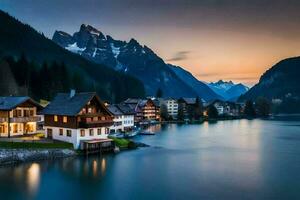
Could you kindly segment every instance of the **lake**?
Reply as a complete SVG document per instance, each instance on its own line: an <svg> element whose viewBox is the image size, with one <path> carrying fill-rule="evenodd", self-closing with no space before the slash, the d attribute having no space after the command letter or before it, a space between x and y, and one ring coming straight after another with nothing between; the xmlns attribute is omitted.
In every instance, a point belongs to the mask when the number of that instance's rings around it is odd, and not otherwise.
<svg viewBox="0 0 300 200"><path fill-rule="evenodd" d="M15 167L8 167L0 168L0 199L104 199L300 199L300 119L296 117L290 118L283 117L273 120L246 120L220 121L216 123L205 123L198 125L179 125L173 124L157 125L150 128L156 132L156 136L138 136L135 140L152 146L135 150L125 151L115 155L96 156L73 158L22 164Z"/></svg>

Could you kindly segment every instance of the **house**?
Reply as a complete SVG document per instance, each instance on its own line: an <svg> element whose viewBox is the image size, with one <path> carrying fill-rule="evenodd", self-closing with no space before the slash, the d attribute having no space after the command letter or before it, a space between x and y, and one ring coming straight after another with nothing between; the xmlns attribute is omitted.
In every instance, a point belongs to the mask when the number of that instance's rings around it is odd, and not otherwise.
<svg viewBox="0 0 300 200"><path fill-rule="evenodd" d="M122 103L122 104L128 106L132 111L133 113L134 111L134 122L135 124L139 124L142 120L143 122L143 114L142 109L143 108L139 107L139 102L143 101L141 100L143 99L137 99L129 98Z"/></svg>
<svg viewBox="0 0 300 200"><path fill-rule="evenodd" d="M37 123L42 119L36 114L42 107L36 102L29 97L23 96L25 97L18 97L10 96L8 97L0 97L0 137L9 137L25 135L32 134L36 133L37 129Z"/></svg>
<svg viewBox="0 0 300 200"><path fill-rule="evenodd" d="M123 128L122 126L123 131L131 131L134 127L134 122L135 124L134 119L135 113L134 109L133 109L129 106L125 104L117 104L118 108L122 111L123 115Z"/></svg>
<svg viewBox="0 0 300 200"><path fill-rule="evenodd" d="M233 102L227 101L216 100L208 104L208 106L212 105L217 109L218 113L218 115L223 116L239 116L241 112L241 107L240 105Z"/></svg>
<svg viewBox="0 0 300 200"><path fill-rule="evenodd" d="M167 98L165 99L159 99L160 101L160 106L166 106L167 112L168 112L168 116L172 118L173 119L177 119L178 113L178 103L177 99L173 98Z"/></svg>
<svg viewBox="0 0 300 200"><path fill-rule="evenodd" d="M75 149L82 148L90 144L95 146L103 141L108 142L107 138L109 131L109 127L113 125L113 115L104 105L96 94L97 93L75 93L75 91L71 91L71 93L59 93L47 107L43 111L45 123L44 127L46 131L46 136L53 139L66 142L72 143Z"/></svg>
<svg viewBox="0 0 300 200"><path fill-rule="evenodd" d="M143 116L143 121L160 121L160 109L159 102L155 100L150 99L146 99L139 102L138 106L141 108Z"/></svg>
<svg viewBox="0 0 300 200"><path fill-rule="evenodd" d="M158 100L149 98L147 99L134 99L130 98L125 101L122 103L128 105L130 108L134 110L135 114L135 123L138 123L136 124L146 121L160 121L160 104Z"/></svg>
<svg viewBox="0 0 300 200"><path fill-rule="evenodd" d="M107 107L110 112L114 115L114 120L113 118L114 123L110 128L110 133L119 132L131 131L134 126L134 112L128 105L124 104L117 104L115 105L110 105Z"/></svg>

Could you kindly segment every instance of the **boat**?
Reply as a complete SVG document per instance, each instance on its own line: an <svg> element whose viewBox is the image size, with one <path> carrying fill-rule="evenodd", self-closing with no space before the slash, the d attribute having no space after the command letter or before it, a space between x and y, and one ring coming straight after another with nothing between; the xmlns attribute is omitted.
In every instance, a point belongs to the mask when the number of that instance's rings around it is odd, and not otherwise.
<svg viewBox="0 0 300 200"><path fill-rule="evenodd" d="M143 131L138 134L142 135L155 135L155 133L150 131Z"/></svg>
<svg viewBox="0 0 300 200"><path fill-rule="evenodd" d="M124 134L124 138L130 138L134 137L140 133L140 129L138 129L131 132L127 133Z"/></svg>

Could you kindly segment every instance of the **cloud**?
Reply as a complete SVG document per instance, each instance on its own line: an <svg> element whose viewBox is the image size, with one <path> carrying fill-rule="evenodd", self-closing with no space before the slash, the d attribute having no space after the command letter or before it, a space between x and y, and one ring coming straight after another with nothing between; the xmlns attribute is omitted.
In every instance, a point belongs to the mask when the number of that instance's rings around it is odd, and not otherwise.
<svg viewBox="0 0 300 200"><path fill-rule="evenodd" d="M177 52L175 55L174 54L172 58L166 60L169 61L177 61L186 60L188 57L188 53L189 55L190 51L181 51Z"/></svg>

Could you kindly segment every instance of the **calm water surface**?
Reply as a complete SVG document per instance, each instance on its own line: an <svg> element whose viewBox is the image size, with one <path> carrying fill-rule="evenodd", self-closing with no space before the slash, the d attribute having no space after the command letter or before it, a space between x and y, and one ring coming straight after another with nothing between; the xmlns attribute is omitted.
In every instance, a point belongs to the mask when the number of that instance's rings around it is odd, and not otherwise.
<svg viewBox="0 0 300 200"><path fill-rule="evenodd" d="M152 147L123 152L116 155L94 156L87 158L73 158L50 161L23 164L15 167L0 168L0 199L119 199L300 199L300 120L296 118L290 119L283 118L278 120L247 120L223 121L212 124L206 123L199 125L167 125L151 127L158 132L155 136L140 136L134 139L148 144Z"/></svg>

